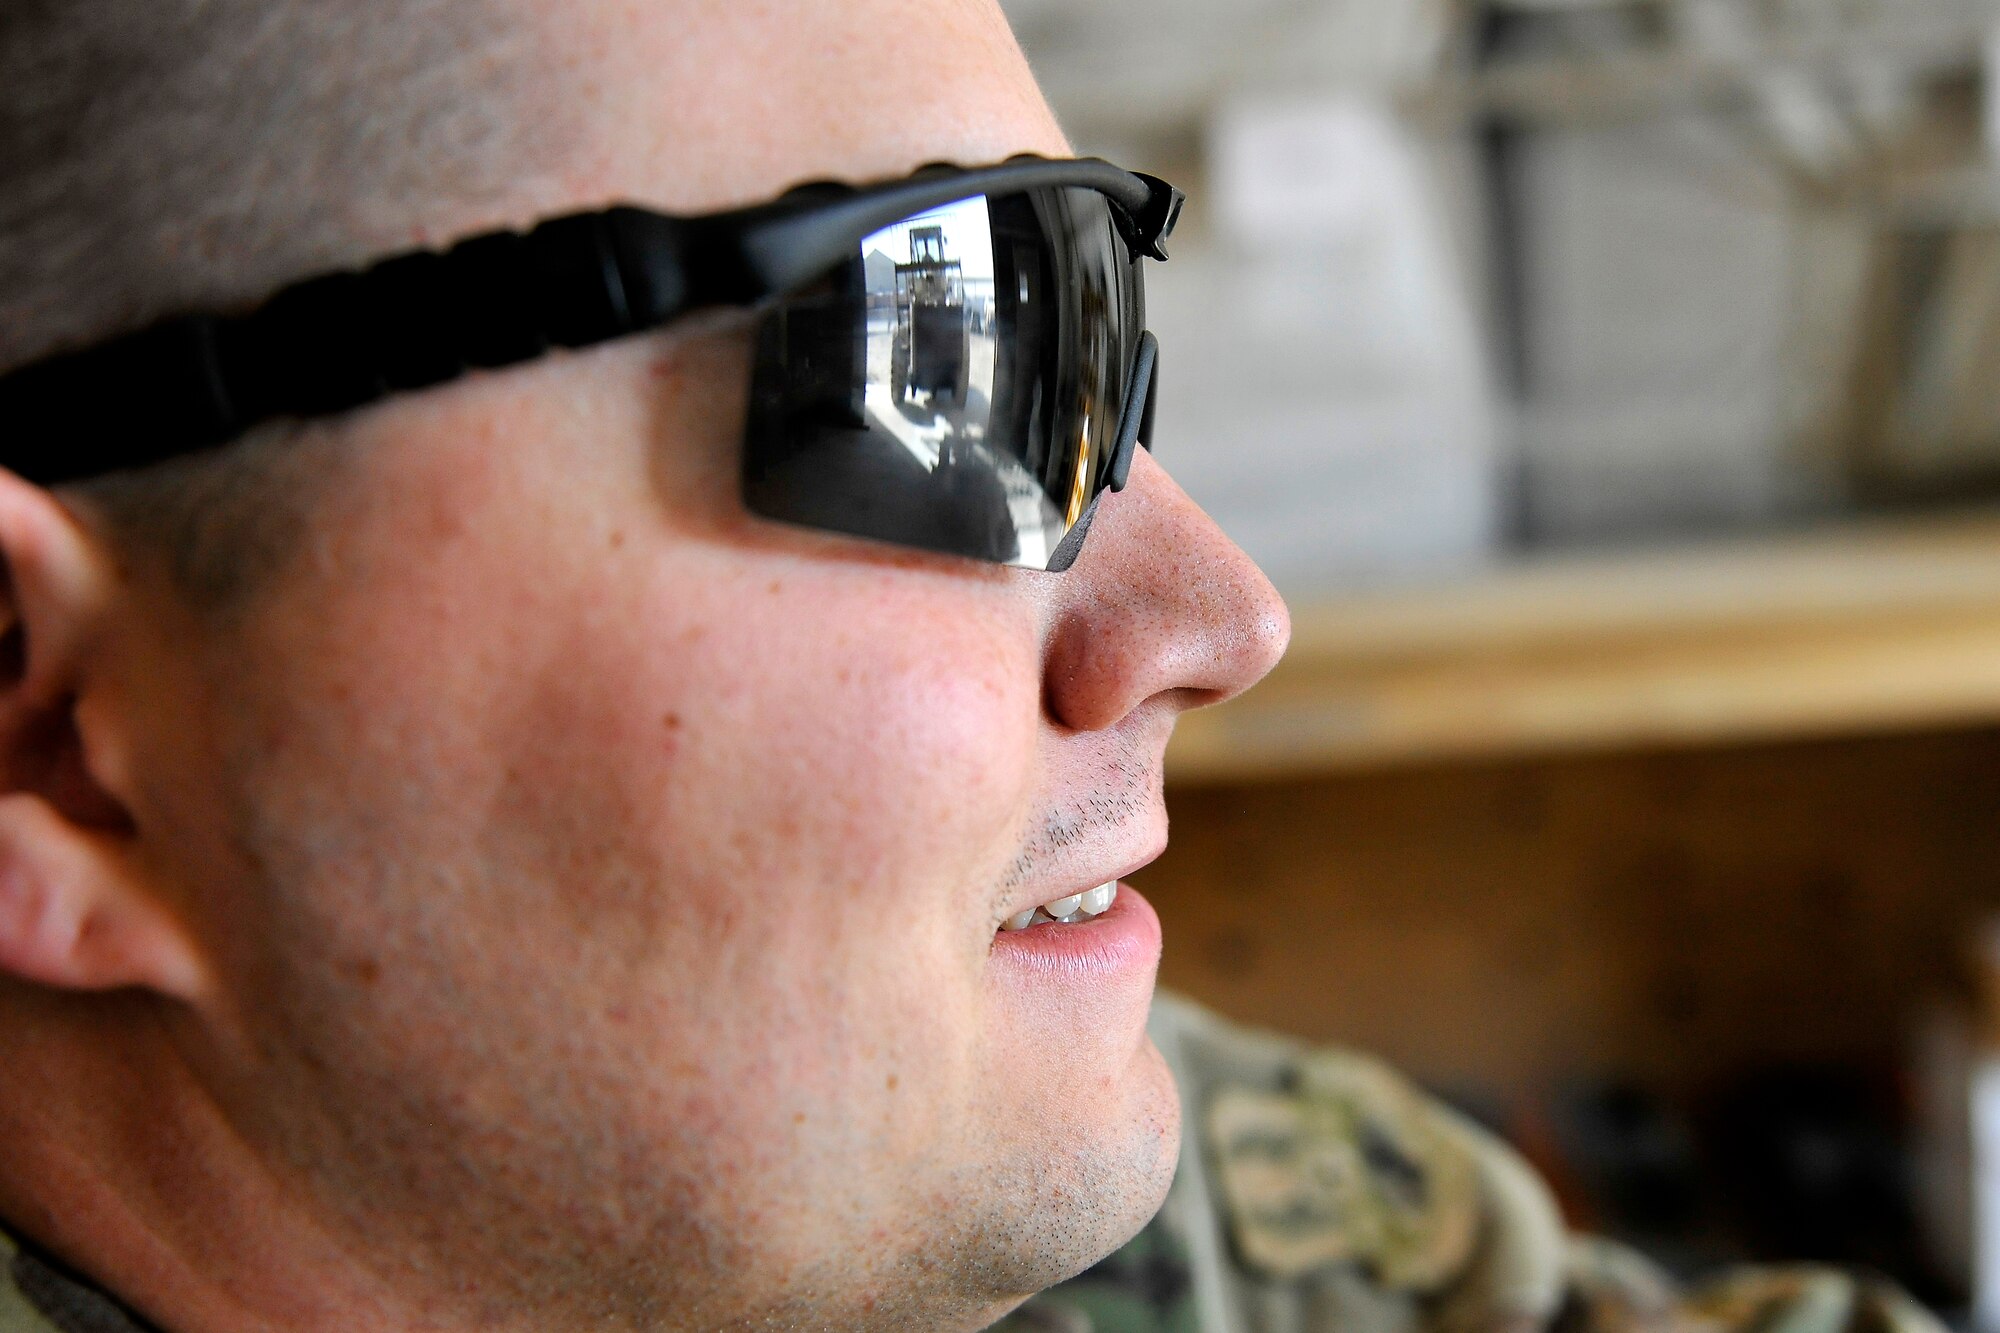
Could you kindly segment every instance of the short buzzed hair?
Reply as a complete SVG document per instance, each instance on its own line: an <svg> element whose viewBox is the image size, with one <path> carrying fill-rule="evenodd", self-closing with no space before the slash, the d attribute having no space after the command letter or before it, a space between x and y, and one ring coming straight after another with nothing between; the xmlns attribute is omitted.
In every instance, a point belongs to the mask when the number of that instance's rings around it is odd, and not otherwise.
<svg viewBox="0 0 2000 1333"><path fill-rule="evenodd" d="M562 169L575 124L542 88L549 60L523 0L10 0L0 8L0 370L136 328L174 312L239 309L304 276L455 236L430 234L440 218L506 223ZM299 428L273 425L227 449L75 487L118 535L160 559L196 603L229 603L281 559L285 533L295 530L324 439L293 441Z"/></svg>

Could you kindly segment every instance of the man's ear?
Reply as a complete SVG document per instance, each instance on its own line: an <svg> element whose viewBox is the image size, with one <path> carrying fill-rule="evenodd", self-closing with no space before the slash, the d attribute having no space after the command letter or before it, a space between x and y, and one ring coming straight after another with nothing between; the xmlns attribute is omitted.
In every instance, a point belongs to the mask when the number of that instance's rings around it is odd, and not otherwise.
<svg viewBox="0 0 2000 1333"><path fill-rule="evenodd" d="M205 988L205 970L193 942L140 869L130 811L102 780L78 723L80 705L104 685L105 663L93 657L104 641L120 587L113 551L50 493L0 469L0 974L67 990L94 990L139 986L191 1001ZM93 735L121 724L114 710L97 709Z"/></svg>

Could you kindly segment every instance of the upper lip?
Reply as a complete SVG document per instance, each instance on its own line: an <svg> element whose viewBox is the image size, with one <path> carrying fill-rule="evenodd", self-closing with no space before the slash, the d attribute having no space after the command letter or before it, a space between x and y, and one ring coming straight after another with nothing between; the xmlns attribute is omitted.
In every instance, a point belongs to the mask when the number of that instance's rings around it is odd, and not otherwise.
<svg viewBox="0 0 2000 1333"><path fill-rule="evenodd" d="M1040 896L1016 899L1002 918L1003 922L1048 903L1073 895L1080 894L1104 884L1121 880L1147 866L1165 850L1161 847L1131 862L1123 868L1097 879L1053 892L1039 889Z"/></svg>

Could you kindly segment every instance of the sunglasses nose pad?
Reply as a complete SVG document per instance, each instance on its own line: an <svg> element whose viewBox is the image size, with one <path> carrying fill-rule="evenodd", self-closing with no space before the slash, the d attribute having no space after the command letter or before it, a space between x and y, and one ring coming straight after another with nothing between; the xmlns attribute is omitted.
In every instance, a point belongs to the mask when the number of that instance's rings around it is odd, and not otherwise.
<svg viewBox="0 0 2000 1333"><path fill-rule="evenodd" d="M1155 342L1155 353L1152 368L1148 378L1144 410L1137 437L1139 445L1151 452L1153 448L1155 415L1159 380L1157 346Z"/></svg>
<svg viewBox="0 0 2000 1333"><path fill-rule="evenodd" d="M1125 488L1137 446L1143 443L1150 451L1155 402L1156 369L1158 357L1157 339L1148 331L1142 333L1126 398L1126 405L1108 475L1108 489L1115 492Z"/></svg>

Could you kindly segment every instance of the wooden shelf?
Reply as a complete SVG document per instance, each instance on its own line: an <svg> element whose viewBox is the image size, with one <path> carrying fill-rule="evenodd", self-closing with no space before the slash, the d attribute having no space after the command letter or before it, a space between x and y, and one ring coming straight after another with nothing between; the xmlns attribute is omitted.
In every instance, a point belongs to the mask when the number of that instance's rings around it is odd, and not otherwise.
<svg viewBox="0 0 2000 1333"><path fill-rule="evenodd" d="M1167 760L1172 781L1206 781L1291 776L1417 759L1856 733L1935 726L2000 723L2000 512L1857 523L1793 536L1716 543L1654 553L1535 561L1448 586L1385 591L1295 608L1294 647L1270 678L1238 701L1184 717Z"/></svg>

